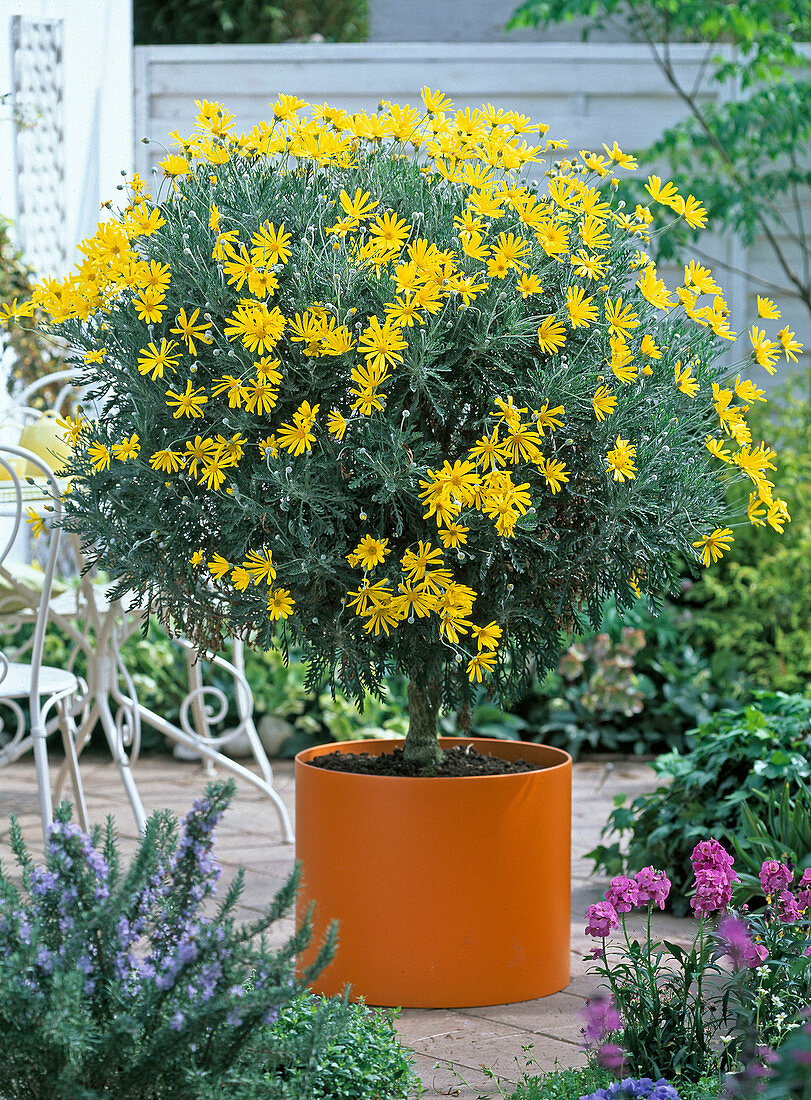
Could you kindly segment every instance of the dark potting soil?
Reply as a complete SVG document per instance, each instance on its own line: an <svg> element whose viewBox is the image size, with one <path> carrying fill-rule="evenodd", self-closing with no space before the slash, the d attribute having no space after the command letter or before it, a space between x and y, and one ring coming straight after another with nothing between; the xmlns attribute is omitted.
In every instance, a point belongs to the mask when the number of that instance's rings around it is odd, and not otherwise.
<svg viewBox="0 0 811 1100"><path fill-rule="evenodd" d="M403 759L402 749L396 749L389 753L374 755L367 753L343 753L335 752L311 758L308 763L314 767L356 774L415 778L421 775L419 766ZM511 761L480 753L472 747L456 746L443 751L444 759L434 777L442 778L498 775L543 770L540 766L521 759Z"/></svg>

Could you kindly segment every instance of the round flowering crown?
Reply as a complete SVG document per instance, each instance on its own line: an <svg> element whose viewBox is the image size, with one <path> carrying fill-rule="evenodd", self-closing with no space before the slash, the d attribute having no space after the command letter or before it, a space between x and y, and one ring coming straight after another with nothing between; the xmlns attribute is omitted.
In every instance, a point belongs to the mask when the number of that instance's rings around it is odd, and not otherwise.
<svg viewBox="0 0 811 1100"><path fill-rule="evenodd" d="M500 695L558 656L560 633L612 594L626 605L641 591L662 594L676 578L675 552L713 562L733 541L726 483L750 479L749 521L781 530L789 515L768 477L775 453L751 438L744 414L764 393L741 375L728 383L718 355L735 338L726 304L709 270L690 262L681 285L668 289L648 252L660 212L701 227L706 214L697 200L650 176L651 205L627 209L613 173L636 165L618 146L561 160L567 142L545 138L547 127L493 106L455 111L444 96L425 88L420 109L383 102L378 115L354 114L280 95L270 121L240 135L221 105L201 102L194 133L161 162L155 195L138 175L127 185L127 204L80 246L84 258L64 282L45 280L32 299L83 364L96 408L64 423L73 447L66 524L81 533L92 557L169 624L206 646L233 632L262 647L300 645L316 679L337 676L356 697L376 685L387 666L442 687L444 701L462 703L483 679ZM786 328L774 342L753 324L750 353L768 370L800 348ZM762 316L778 315L771 302L761 301Z"/></svg>

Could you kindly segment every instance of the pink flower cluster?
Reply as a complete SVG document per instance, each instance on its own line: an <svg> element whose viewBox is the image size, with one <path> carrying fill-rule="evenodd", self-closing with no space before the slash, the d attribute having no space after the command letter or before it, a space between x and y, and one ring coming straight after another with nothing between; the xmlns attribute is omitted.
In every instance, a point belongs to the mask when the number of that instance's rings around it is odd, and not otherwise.
<svg viewBox="0 0 811 1100"><path fill-rule="evenodd" d="M793 892L791 888L794 876L791 867L778 861L768 860L763 862L759 876L761 888L766 896L774 905L778 919L784 923L796 923L802 920L804 912L811 907L811 869L805 869ZM805 950L806 955L811 954L811 948Z"/></svg>
<svg viewBox="0 0 811 1100"><path fill-rule="evenodd" d="M768 899L778 920L784 923L796 923L802 920L804 912L811 907L811 869L806 869L792 892L793 872L789 866L778 861L768 860L763 862L759 876L762 890ZM752 941L746 922L729 914L723 918L718 927L718 936L723 948L723 953L731 959L735 969L755 968L768 958L767 947ZM805 948L804 955L811 955L811 948Z"/></svg>
<svg viewBox="0 0 811 1100"><path fill-rule="evenodd" d="M585 930L585 934L597 938L606 938L611 931L619 927L619 921L617 912L613 905L607 902L598 902L588 906L586 914L587 923Z"/></svg>
<svg viewBox="0 0 811 1100"><path fill-rule="evenodd" d="M740 880L733 869L734 859L717 840L711 838L696 844L691 856L695 879L695 896L690 900L695 916L700 917L725 910L730 903L733 885Z"/></svg>
<svg viewBox="0 0 811 1100"><path fill-rule="evenodd" d="M793 872L787 865L773 860L768 860L763 862L759 876L761 887L766 897L777 894L791 886L793 878Z"/></svg>
<svg viewBox="0 0 811 1100"><path fill-rule="evenodd" d="M586 1000L582 1013L585 1019L585 1026L583 1030L586 1045L591 1046L602 1043L608 1034L621 1028L623 1023L621 1016L614 1004L613 997L598 995Z"/></svg>
<svg viewBox="0 0 811 1100"><path fill-rule="evenodd" d="M768 952L765 946L756 943L751 939L746 922L732 915L727 915L720 922L718 928L718 937L724 948L723 953L731 959L734 969L739 970L745 968L753 969L762 963L768 956Z"/></svg>
<svg viewBox="0 0 811 1100"><path fill-rule="evenodd" d="M664 871L656 870L651 866L644 868L636 874L635 879L637 886L638 905L642 909L649 901L655 904L664 911L666 900L670 892L671 884Z"/></svg>
<svg viewBox="0 0 811 1100"><path fill-rule="evenodd" d="M621 875L614 877L604 895L604 900L588 906L585 934L603 940L620 925L620 915L653 904L663 910L672 885L664 872L648 865L632 877ZM695 893L690 903L696 917L725 912L730 903L734 884L740 881L734 870L734 859L716 839L710 838L698 843L690 855L695 877ZM774 904L778 919L785 923L795 923L803 919L803 914L811 909L811 869L806 869L792 891L793 873L790 866L770 859L762 864L760 882L763 892ZM753 967L763 961L767 954L765 948L750 941L745 923L729 916L719 927L719 935L735 965ZM602 957L602 949L595 948L593 958ZM804 953L811 956L811 947Z"/></svg>
<svg viewBox="0 0 811 1100"><path fill-rule="evenodd" d="M598 938L604 938L613 930L619 927L619 914L627 913L635 909L643 909L650 903L656 904L663 910L671 887L670 882L664 872L649 866L639 871L633 878L623 875L614 877L604 896L604 901L590 905L587 910L586 934Z"/></svg>

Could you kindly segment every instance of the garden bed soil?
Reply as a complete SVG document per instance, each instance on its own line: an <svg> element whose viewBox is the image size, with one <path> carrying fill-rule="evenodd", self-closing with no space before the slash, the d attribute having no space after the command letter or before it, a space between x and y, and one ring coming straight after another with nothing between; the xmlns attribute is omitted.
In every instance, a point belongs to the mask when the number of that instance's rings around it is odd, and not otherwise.
<svg viewBox="0 0 811 1100"><path fill-rule="evenodd" d="M395 777L418 778L423 776L419 765L403 760L403 750L398 748L391 752L374 755L369 753L345 753L335 752L316 756L307 761L309 766L348 773ZM511 761L480 753L472 747L457 746L443 752L443 762L433 777L442 778L486 776L510 774L542 770L538 765L519 759Z"/></svg>

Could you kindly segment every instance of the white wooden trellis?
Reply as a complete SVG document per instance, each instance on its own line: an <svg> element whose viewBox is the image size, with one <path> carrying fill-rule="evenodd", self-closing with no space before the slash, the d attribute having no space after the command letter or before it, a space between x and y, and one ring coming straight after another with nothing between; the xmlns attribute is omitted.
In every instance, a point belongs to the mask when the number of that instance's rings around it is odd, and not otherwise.
<svg viewBox="0 0 811 1100"><path fill-rule="evenodd" d="M116 189L122 173L132 172L132 0L0 0L0 95L7 96L0 104L0 214L16 222L16 239L39 276L64 275L77 258L76 243L95 232L97 222L108 216L101 203L119 198Z"/></svg>
<svg viewBox="0 0 811 1100"><path fill-rule="evenodd" d="M58 271L64 267L67 253L66 230L64 82L64 25L62 19L43 20L14 15L11 21L11 30L14 130L14 149L17 240L29 264L39 273Z"/></svg>

